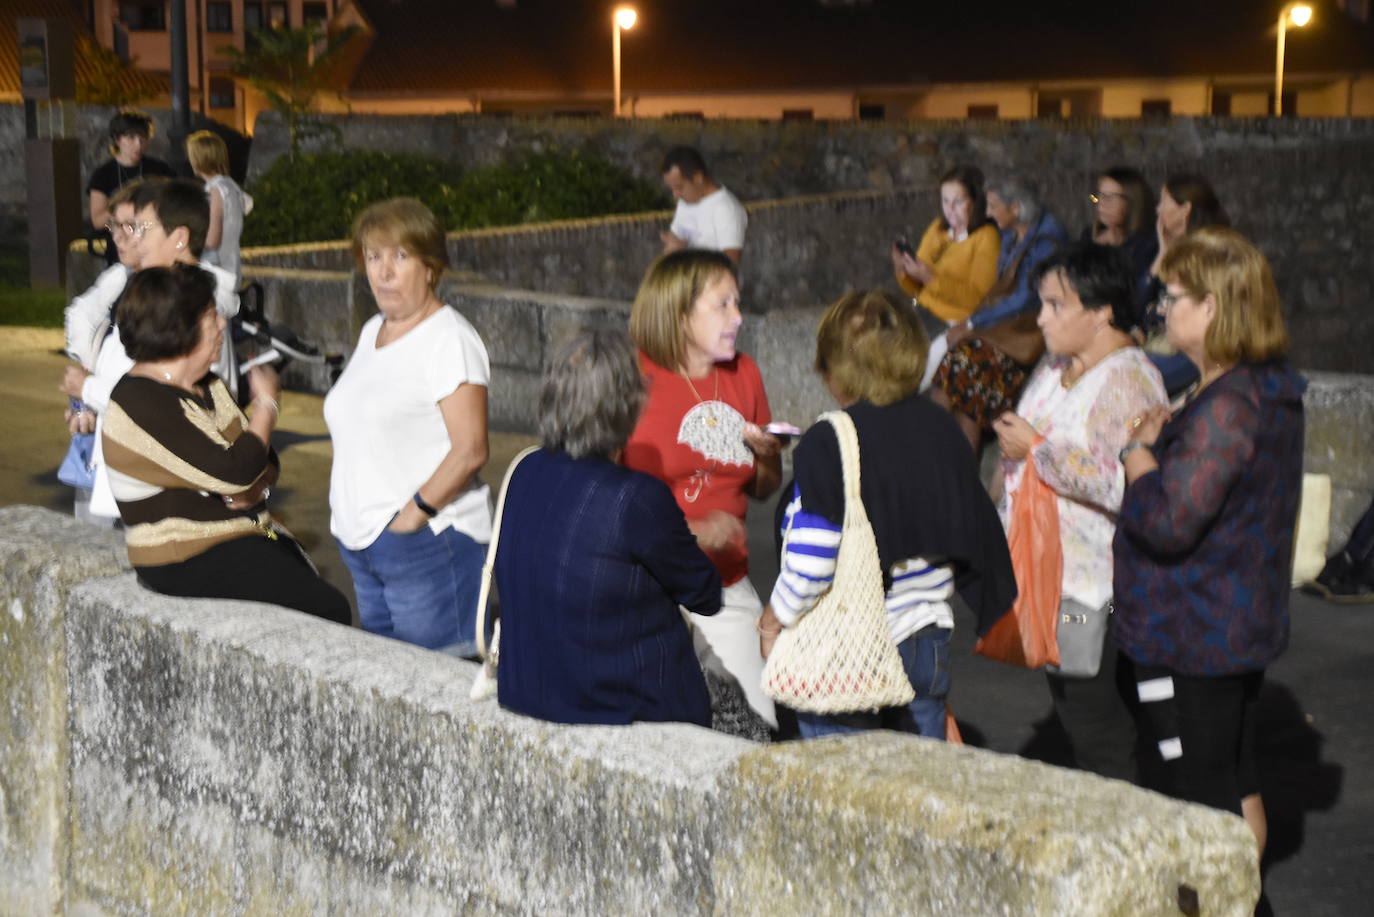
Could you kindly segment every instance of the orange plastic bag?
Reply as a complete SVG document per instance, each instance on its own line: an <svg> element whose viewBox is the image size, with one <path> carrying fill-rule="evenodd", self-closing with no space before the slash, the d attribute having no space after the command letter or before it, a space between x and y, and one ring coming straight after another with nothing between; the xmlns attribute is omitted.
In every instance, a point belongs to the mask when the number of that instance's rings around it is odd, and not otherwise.
<svg viewBox="0 0 1374 917"><path fill-rule="evenodd" d="M998 661L1034 669L1059 662L1055 628L1061 597L1063 557L1057 501L1054 491L1038 477L1033 461L1028 456L1020 486L1013 495L1008 544L1019 595L1010 610L975 644L974 652Z"/></svg>

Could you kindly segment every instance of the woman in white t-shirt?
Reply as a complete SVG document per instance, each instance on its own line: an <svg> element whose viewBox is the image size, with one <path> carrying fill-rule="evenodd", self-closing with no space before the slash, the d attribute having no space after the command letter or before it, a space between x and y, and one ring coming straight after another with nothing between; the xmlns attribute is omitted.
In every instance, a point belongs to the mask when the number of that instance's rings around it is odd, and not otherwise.
<svg viewBox="0 0 1374 917"><path fill-rule="evenodd" d="M380 312L365 324L349 364L323 403L334 451L330 490L331 528L354 583L361 626L371 632L465 656L474 652L475 609L480 573L491 528L488 489L477 477L488 456L487 415L488 356L472 324L437 298L436 287L447 261L443 230L431 212L415 199L401 198L370 205L354 221L353 253L366 275Z"/></svg>

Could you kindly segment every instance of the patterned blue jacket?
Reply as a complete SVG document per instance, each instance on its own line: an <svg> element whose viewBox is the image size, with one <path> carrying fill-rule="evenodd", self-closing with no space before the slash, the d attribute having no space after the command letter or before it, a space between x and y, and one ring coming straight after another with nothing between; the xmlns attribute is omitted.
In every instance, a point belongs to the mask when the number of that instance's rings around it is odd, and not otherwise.
<svg viewBox="0 0 1374 917"><path fill-rule="evenodd" d="M1166 423L1153 449L1160 467L1127 487L1113 547L1116 638L1123 651L1136 662L1158 664L1188 675L1225 675L1265 669L1287 646L1289 627L1287 610L1294 529L1301 488L1304 430L1302 395L1306 383L1284 362L1239 365L1217 379Z"/></svg>

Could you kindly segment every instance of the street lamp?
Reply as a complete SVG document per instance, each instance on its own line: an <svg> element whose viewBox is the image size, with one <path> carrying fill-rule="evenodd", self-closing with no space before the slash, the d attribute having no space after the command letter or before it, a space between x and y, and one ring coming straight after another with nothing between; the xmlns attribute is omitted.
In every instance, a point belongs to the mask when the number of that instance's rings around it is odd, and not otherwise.
<svg viewBox="0 0 1374 917"><path fill-rule="evenodd" d="M1282 116L1282 99L1286 33L1289 22L1297 28L1305 27L1311 20L1313 12L1312 7L1304 3L1290 2L1280 12L1278 20L1277 33L1274 104L1274 116Z"/></svg>
<svg viewBox="0 0 1374 917"><path fill-rule="evenodd" d="M631 7L623 6L616 9L613 15L613 76L614 114L617 118L621 116L621 67L620 36L622 31L632 29L637 20L637 12Z"/></svg>

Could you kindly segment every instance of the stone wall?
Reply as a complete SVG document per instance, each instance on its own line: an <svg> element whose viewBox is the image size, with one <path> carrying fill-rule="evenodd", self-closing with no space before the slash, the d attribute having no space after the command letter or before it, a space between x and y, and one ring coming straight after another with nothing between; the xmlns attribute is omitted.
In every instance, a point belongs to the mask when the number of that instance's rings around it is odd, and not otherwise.
<svg viewBox="0 0 1374 917"><path fill-rule="evenodd" d="M141 590L130 573L115 573L116 539L46 510L0 508L4 661L0 668L4 768L0 770L0 915L179 914L727 913L1175 914L1183 886L1196 891L1204 914L1249 914L1260 892L1254 840L1241 819L1091 776L999 754L887 733L763 747L691 726L567 727L529 720L466 697L474 665L263 604L168 599Z"/></svg>
<svg viewBox="0 0 1374 917"><path fill-rule="evenodd" d="M907 190L886 192L849 192L756 202L746 205L749 213L748 247L741 274L743 309L756 313L779 307L803 307L830 302L850 288L891 284L891 270L885 247L898 235L906 232L909 213L927 199L923 191ZM670 223L670 211L454 232L447 235L451 267L511 288L586 297L632 300L647 266L662 249L658 233ZM251 266L347 271L354 267L348 241L244 249L244 264ZM868 244L836 245L836 239L864 239Z"/></svg>

